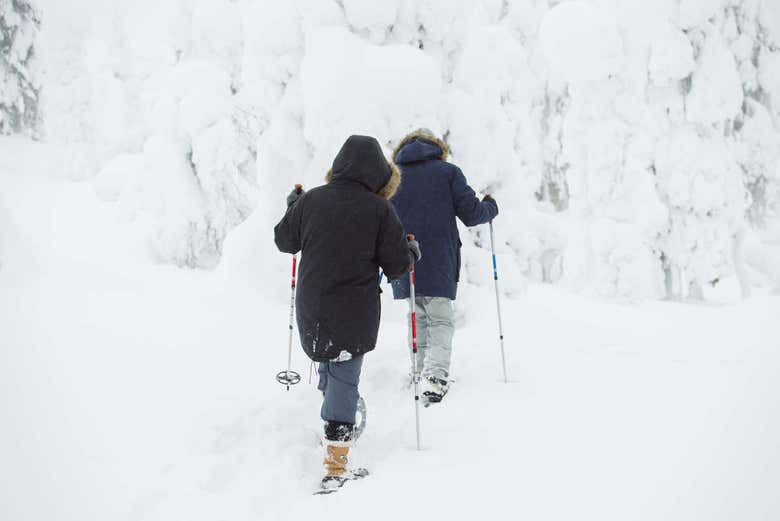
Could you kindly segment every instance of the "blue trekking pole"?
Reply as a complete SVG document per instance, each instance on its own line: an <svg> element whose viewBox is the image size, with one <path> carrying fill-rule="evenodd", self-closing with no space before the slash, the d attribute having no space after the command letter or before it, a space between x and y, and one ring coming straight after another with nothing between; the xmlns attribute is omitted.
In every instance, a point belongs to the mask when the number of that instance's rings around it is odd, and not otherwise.
<svg viewBox="0 0 780 521"><path fill-rule="evenodd" d="M507 377L505 356L504 343L504 339L502 323L499 293L498 277L497 272L497 265L495 251L494 236L492 219L489 223L493 270L493 275L495 288L496 302L498 320L500 344L504 381L507 384Z"/></svg>

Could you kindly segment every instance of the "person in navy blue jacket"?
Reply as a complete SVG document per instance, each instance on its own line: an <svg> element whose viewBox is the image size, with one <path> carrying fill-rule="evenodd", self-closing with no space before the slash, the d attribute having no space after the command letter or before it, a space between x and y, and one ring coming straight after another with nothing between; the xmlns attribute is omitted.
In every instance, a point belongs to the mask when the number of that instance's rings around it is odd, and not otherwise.
<svg viewBox="0 0 780 521"><path fill-rule="evenodd" d="M456 222L456 217L469 227L489 222L499 213L496 201L488 194L480 201L468 183L461 169L445 160L450 152L447 144L427 129L420 129L403 138L393 153L393 160L402 172L402 182L399 190L391 200L407 234L413 234L426 254L415 266L416 307L418 328L418 367L422 367L423 383L423 395L428 402L440 402L449 388L449 371L454 330L454 316L452 302L456 297L461 265L461 243ZM410 299L409 274L391 282L395 299Z"/></svg>

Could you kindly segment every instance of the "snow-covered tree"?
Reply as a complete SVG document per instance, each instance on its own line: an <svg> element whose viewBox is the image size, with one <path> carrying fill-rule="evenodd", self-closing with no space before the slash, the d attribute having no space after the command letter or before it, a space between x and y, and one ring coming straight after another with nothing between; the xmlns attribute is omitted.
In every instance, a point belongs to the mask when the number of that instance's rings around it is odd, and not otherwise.
<svg viewBox="0 0 780 521"><path fill-rule="evenodd" d="M40 86L37 76L35 42L40 22L36 9L29 0L0 0L0 134L22 133L35 136L37 132L40 119L38 101Z"/></svg>
<svg viewBox="0 0 780 521"><path fill-rule="evenodd" d="M143 0L130 4L112 0L77 0L89 6L97 23L81 20L82 34L63 43L71 26L49 36L47 54L49 79L64 78L69 88L48 88L46 129L60 129L73 151L77 145L94 150L88 173L103 198L117 201L125 217L147 223L154 251L162 260L195 267L211 267L219 260L224 237L258 206L267 227L280 208L280 197L292 183L319 184L336 148L350 132L375 134L388 150L407 130L424 125L446 137L455 161L478 191L495 193L501 204L499 255L525 277L619 299L699 296L737 273L744 286L752 273L738 263L759 251L763 240L753 232L777 227L780 180L780 8L768 0L514 0L374 0L244 0ZM484 285L484 232L463 229L463 280ZM520 275L503 286L510 293L522 290ZM757 269L771 263L747 261Z"/></svg>
<svg viewBox="0 0 780 521"><path fill-rule="evenodd" d="M772 67L760 61L773 59L777 50L771 39L762 2L751 0L731 0L716 2L682 1L678 23L684 31L695 60L692 74L681 82L684 119L672 118L674 133L661 137L656 161L660 193L670 210L669 228L662 241L662 245L670 292L673 296L702 296L704 289L739 271L740 244L749 226L761 226L766 217L774 212L776 197L773 193L778 164L778 131L771 115L771 96L760 80ZM740 275L743 294L747 294L746 279Z"/></svg>

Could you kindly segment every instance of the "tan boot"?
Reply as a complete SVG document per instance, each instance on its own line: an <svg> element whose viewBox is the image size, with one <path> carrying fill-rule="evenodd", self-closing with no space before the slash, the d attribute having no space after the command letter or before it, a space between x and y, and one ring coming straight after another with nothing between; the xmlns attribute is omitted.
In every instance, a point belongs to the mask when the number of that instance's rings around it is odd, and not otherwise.
<svg viewBox="0 0 780 521"><path fill-rule="evenodd" d="M347 473L348 455L350 444L349 442L340 442L325 440L325 455L323 463L326 471L326 476L335 477L342 477Z"/></svg>
<svg viewBox="0 0 780 521"><path fill-rule="evenodd" d="M369 472L365 469L361 468L355 469L347 469L348 459L347 457L351 443L345 442L325 440L325 455L323 463L326 470L326 475L322 480L320 488L314 494L328 494L334 492L342 487L346 481L359 479L368 476Z"/></svg>

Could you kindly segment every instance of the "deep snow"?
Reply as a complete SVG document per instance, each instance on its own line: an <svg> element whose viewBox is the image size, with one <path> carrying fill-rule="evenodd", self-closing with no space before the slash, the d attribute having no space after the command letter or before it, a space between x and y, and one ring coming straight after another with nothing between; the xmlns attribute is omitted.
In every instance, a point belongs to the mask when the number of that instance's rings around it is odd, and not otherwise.
<svg viewBox="0 0 780 521"><path fill-rule="evenodd" d="M363 519L442 518L710 520L777 519L780 515L780 382L779 296L757 296L734 306L657 302L626 306L575 296L549 285L534 285L504 301L510 384L502 384L487 251L473 250L474 267L484 262L483 284L462 287L453 371L457 379L443 405L422 411L423 452L415 451L412 394L403 384L408 370L403 307L385 296L380 345L367 359L361 388L369 407L368 429L354 451L354 462L368 466L374 475L332 497L311 497L319 472L319 394L305 381L287 393L273 378L285 365L289 257L274 252L264 215L254 215L229 236L222 265L214 272L193 272L150 263L145 251L146 237L135 225L117 223L117 206L99 202L90 183L70 183L57 174L63 151L10 138L0 141L0 373L3 401L0 411L0 518L11 520L218 520L339 519L346 511ZM296 347L292 366L307 377L310 365ZM511 265L498 267L502 277L518 276Z"/></svg>

